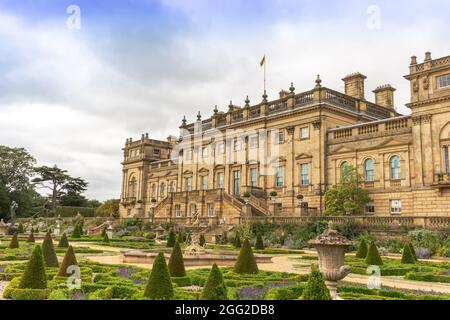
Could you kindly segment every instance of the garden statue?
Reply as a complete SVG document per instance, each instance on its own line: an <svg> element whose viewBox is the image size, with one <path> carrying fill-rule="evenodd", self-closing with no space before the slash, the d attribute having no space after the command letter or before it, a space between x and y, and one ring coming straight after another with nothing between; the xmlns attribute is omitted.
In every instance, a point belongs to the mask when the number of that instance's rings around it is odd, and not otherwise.
<svg viewBox="0 0 450 320"><path fill-rule="evenodd" d="M198 228L200 224L199 219L200 212L197 209L193 214L193 219L191 223L191 224L194 229L192 231L190 244L187 246L184 252L185 255L197 255L202 254L206 251L204 249L200 244L200 233L194 228Z"/></svg>
<svg viewBox="0 0 450 320"><path fill-rule="evenodd" d="M200 214L198 210L197 210L193 213L192 218L192 223L191 221L192 226L198 227L200 224L199 220L199 216Z"/></svg>
<svg viewBox="0 0 450 320"><path fill-rule="evenodd" d="M344 265L345 252L352 242L340 234L332 228L332 222L330 221L328 225L328 229L314 240L310 240L308 243L315 247L318 252L319 258L319 270L324 276L326 281L325 282L330 292L330 294L333 300L339 300L336 290L337 281L341 280L347 276L351 271L351 267Z"/></svg>
<svg viewBox="0 0 450 320"><path fill-rule="evenodd" d="M14 201L13 200L10 206L10 222L12 227L15 223L16 217L16 211L18 208L18 204Z"/></svg>

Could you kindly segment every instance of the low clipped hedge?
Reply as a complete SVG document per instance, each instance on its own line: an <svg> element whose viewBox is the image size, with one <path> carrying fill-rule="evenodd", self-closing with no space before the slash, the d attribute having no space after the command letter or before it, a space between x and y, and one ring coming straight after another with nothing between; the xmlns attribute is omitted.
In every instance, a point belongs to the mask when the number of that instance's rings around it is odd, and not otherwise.
<svg viewBox="0 0 450 320"><path fill-rule="evenodd" d="M299 298L303 293L305 287L304 283L299 285L294 285L288 286L269 289L269 290L264 297L264 300L295 300Z"/></svg>
<svg viewBox="0 0 450 320"><path fill-rule="evenodd" d="M52 215L54 216L69 217L74 217L79 213L84 217L94 217L95 215L95 208L87 207L78 207L64 206L60 206L55 208Z"/></svg>
<svg viewBox="0 0 450 320"><path fill-rule="evenodd" d="M405 275L405 279L418 281L435 282L446 283L450 283L450 275L441 274L437 274L434 272L409 272Z"/></svg>
<svg viewBox="0 0 450 320"><path fill-rule="evenodd" d="M49 295L50 291L49 289L21 289L19 288L21 277L14 277L11 281L6 287L3 292L3 296L5 299L20 300L43 300L47 299L48 295Z"/></svg>
<svg viewBox="0 0 450 320"><path fill-rule="evenodd" d="M192 285L192 283L190 277L186 276L184 277L171 277L171 279L172 283L176 285L178 287L186 287Z"/></svg>

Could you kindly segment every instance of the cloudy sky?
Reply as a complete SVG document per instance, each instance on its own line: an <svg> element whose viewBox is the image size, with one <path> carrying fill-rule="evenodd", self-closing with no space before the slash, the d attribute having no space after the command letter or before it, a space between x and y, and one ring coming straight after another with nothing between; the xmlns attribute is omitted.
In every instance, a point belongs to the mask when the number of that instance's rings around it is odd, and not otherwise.
<svg viewBox="0 0 450 320"><path fill-rule="evenodd" d="M343 91L341 77L358 70L367 76L366 97L373 101L372 89L387 82L397 88L396 103L398 112L409 113L404 106L409 97L408 82L402 77L407 73L411 55L417 55L422 62L425 51L430 50L434 58L449 55L450 1L399 1L220 0L0 0L0 144L27 148L43 166L56 164L89 181L88 197L103 200L120 195L122 147L127 137L139 138L141 133L148 132L152 138L164 139L170 134L178 134L178 127L184 113L192 121L199 109L205 117L210 115L215 104L224 110L230 101L242 105L247 93L253 103L261 101L263 81L259 62L265 53L267 57L267 81L269 98L275 98L280 89L287 89L292 80L298 92L312 89L316 75L320 73L324 86ZM71 5L79 6L80 16L72 9Z"/></svg>

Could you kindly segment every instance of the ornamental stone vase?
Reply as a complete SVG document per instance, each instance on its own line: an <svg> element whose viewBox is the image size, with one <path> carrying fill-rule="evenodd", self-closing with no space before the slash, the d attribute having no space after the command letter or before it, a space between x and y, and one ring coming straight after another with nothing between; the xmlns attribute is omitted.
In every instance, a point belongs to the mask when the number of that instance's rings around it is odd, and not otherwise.
<svg viewBox="0 0 450 320"><path fill-rule="evenodd" d="M330 292L330 294L333 300L337 300L340 298L337 296L336 289L337 281L341 280L347 276L351 271L351 267L344 265L344 260L346 249L353 243L333 229L331 221L330 220L327 230L315 239L308 242L310 244L317 250L319 257L319 269L325 278L325 282Z"/></svg>

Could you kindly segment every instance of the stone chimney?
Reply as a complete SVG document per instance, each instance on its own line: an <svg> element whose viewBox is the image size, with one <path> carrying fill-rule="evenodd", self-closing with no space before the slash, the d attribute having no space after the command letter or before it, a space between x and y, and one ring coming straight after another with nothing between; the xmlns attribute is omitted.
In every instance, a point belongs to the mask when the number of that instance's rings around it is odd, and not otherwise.
<svg viewBox="0 0 450 320"><path fill-rule="evenodd" d="M358 99L365 100L364 89L364 82L367 77L362 74L358 72L347 75L345 78L341 79L344 81L345 85L345 94Z"/></svg>
<svg viewBox="0 0 450 320"><path fill-rule="evenodd" d="M394 91L396 91L397 90L390 85L391 84L388 84L377 87L373 92L375 95L375 103L378 105L385 107L385 108L394 109Z"/></svg>
<svg viewBox="0 0 450 320"><path fill-rule="evenodd" d="M290 94L290 92L286 90L281 90L279 93L280 99L282 99L288 97Z"/></svg>

